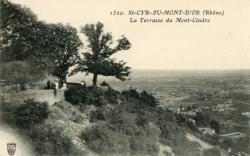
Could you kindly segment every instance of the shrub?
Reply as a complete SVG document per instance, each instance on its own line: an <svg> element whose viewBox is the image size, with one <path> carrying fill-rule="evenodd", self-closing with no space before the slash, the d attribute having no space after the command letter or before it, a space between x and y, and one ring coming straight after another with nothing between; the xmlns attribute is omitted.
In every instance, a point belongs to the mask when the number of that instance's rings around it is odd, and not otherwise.
<svg viewBox="0 0 250 156"><path fill-rule="evenodd" d="M143 91L142 93L141 91L140 98L144 103L153 107L157 106L159 102L153 95L148 93L149 92Z"/></svg>
<svg viewBox="0 0 250 156"><path fill-rule="evenodd" d="M136 135L130 138L131 155L144 155L157 156L159 151L159 145L157 144L157 140L152 135L148 135L142 131L140 131L142 132L138 134L140 135Z"/></svg>
<svg viewBox="0 0 250 156"><path fill-rule="evenodd" d="M220 156L220 152L217 148L213 148L211 149L205 150L203 153L204 156Z"/></svg>
<svg viewBox="0 0 250 156"><path fill-rule="evenodd" d="M105 86L109 87L109 84L105 81L104 81L99 85L101 86Z"/></svg>
<svg viewBox="0 0 250 156"><path fill-rule="evenodd" d="M103 120L104 121L106 117L105 116L105 115L102 110L98 109L94 111L91 111L90 114L90 122L94 122L98 120Z"/></svg>
<svg viewBox="0 0 250 156"><path fill-rule="evenodd" d="M108 101L113 104L116 104L118 100L120 93L117 91L111 88L107 88L109 89L105 91L104 94Z"/></svg>
<svg viewBox="0 0 250 156"><path fill-rule="evenodd" d="M32 129L31 130L28 135L29 135L33 143L33 147L36 153L43 155L65 156L70 154L74 151L73 148L73 144L70 138L66 136L63 132L63 128L59 127L55 127L54 125L45 125L41 126L37 126Z"/></svg>
<svg viewBox="0 0 250 156"><path fill-rule="evenodd" d="M87 130L82 133L81 138L86 141L87 144L90 149L102 155L106 155L119 153L120 154L125 153L129 153L130 151L130 147L129 142L127 136L121 133L111 130L106 123L103 123L99 124L87 129Z"/></svg>
<svg viewBox="0 0 250 156"><path fill-rule="evenodd" d="M219 134L220 132L220 125L218 121L212 120L210 122L210 127L215 130L215 133Z"/></svg>
<svg viewBox="0 0 250 156"><path fill-rule="evenodd" d="M145 104L153 107L157 106L159 102L153 95L148 93L149 92L143 91L140 93L135 89L131 89L129 90L122 91L122 95L124 95L127 99L131 98L135 98L141 100L143 104Z"/></svg>
<svg viewBox="0 0 250 156"><path fill-rule="evenodd" d="M116 131L119 131L128 135L133 136L138 130L139 132L139 128L136 124L136 118L135 114L124 112L120 112L118 111L116 112L112 115L116 117L114 119L114 117L109 120L110 125L110 129L111 128Z"/></svg>
<svg viewBox="0 0 250 156"><path fill-rule="evenodd" d="M93 87L89 87L75 86L76 87L72 87L65 91L65 100L73 104L73 105L77 105L85 103L86 104L90 105L92 104L97 106L101 106L106 103L104 93L101 89Z"/></svg>
<svg viewBox="0 0 250 156"><path fill-rule="evenodd" d="M48 105L46 102L36 102L33 100L29 100L24 104L22 105L17 107L12 113L14 122L18 127L23 128L28 128L33 125L36 124L42 123L45 119L47 119L49 114Z"/></svg>
<svg viewBox="0 0 250 156"><path fill-rule="evenodd" d="M131 97L135 98L139 98L140 96L140 95L137 91L136 89L131 89L123 91L122 90L122 95L123 95L128 98Z"/></svg>
<svg viewBox="0 0 250 156"><path fill-rule="evenodd" d="M71 118L69 119L75 123L84 123L87 119L87 118L84 114L77 112L73 112Z"/></svg>
<svg viewBox="0 0 250 156"><path fill-rule="evenodd" d="M79 86L74 86L76 87L72 87L66 90L65 93L65 100L73 104L74 105L76 105L82 102L85 102L86 100L86 92L87 92L85 87Z"/></svg>
<svg viewBox="0 0 250 156"><path fill-rule="evenodd" d="M195 115L194 119L196 122L198 126L208 126L209 124L210 119L209 115L205 112L197 112L196 117Z"/></svg>
<svg viewBox="0 0 250 156"><path fill-rule="evenodd" d="M122 153L127 154L138 155L156 155L159 149L157 142L159 141L160 129L150 122L145 122L144 126L137 125L138 119L137 121L138 116L134 113L128 113L125 111L115 111L117 112L112 112L112 116L116 116L113 118L109 117L106 121L99 122L82 133L82 139L86 141L88 147L94 151L102 155Z"/></svg>

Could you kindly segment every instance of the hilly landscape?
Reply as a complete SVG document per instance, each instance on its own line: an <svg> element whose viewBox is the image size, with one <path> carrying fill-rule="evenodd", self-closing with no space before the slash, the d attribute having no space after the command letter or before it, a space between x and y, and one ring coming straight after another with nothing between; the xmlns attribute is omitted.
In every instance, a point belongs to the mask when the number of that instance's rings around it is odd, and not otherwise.
<svg viewBox="0 0 250 156"><path fill-rule="evenodd" d="M100 89L86 88L77 87L65 91L65 101L58 102L49 107L47 103L41 103L30 100L23 103L12 104L3 102L1 109L4 114L4 118L13 128L18 129L18 133L26 138L30 143L33 150L36 155L200 155L199 147L206 151L214 148L206 143L202 143L199 139L191 134L192 133L186 125L182 126L178 125L178 121L175 114L158 106L158 100L146 92L139 93L135 90L128 90L121 92L116 91L110 88L106 90Z"/></svg>
<svg viewBox="0 0 250 156"><path fill-rule="evenodd" d="M20 103L16 102L10 104L11 100L4 99L1 109L4 114L5 121L18 131L19 135L24 136L32 146L32 151L39 155L146 155L171 155L184 156L188 155L193 156L202 154L205 155L228 155L227 150L227 145L221 141L221 135L236 132L241 132L246 134L245 138L249 137L248 129L246 125L250 120L241 114L248 111L249 107L244 107L244 109L239 105L234 104L233 108L237 109L238 115L235 110L229 110L236 113L229 113L226 111L219 112L211 109L221 100L227 101L231 99L236 102L238 96L243 96L248 93L246 88L249 81L246 76L249 72L246 71L232 78L231 72L221 74L215 73L206 75L194 74L193 72L191 77L187 76L172 74L165 74L165 76L159 76L152 78L146 71L143 79L136 77L132 81L118 82L108 79L103 79L111 84L108 86L100 86L96 88L89 86L84 87L79 85L73 86L69 88L65 91L65 97L55 103L44 100L46 102L37 102L30 100L24 102L19 96ZM232 123L237 123L238 126L226 126L220 124L220 132L211 135L203 133L200 129L202 127L211 127L210 123L212 119L224 124L229 119L233 119ZM215 94L210 95L209 99L197 99L201 97L194 96L196 92L206 90L217 90L220 88L230 92L230 96L223 96L216 92L219 96ZM194 116L183 113L176 113L180 106L191 109L189 111L202 109L209 117L202 119L203 116L198 113ZM242 140L246 142L239 147L234 147L235 152L244 150L246 153L249 148L249 140ZM241 98L239 102L244 106L247 101ZM190 119L194 119L197 124L193 125ZM211 111L203 109L210 106ZM14 96L21 93L10 93ZM216 87L211 87L211 83L214 83ZM231 86L225 87L226 82ZM238 121L240 116L243 120ZM209 85L203 82L208 82L209 78ZM84 79L88 82L88 77ZM73 80L77 81L77 77ZM27 89L30 91L35 89Z"/></svg>
<svg viewBox="0 0 250 156"><path fill-rule="evenodd" d="M84 23L79 28L63 23L49 23L40 19L31 9L22 5L13 3L8 0L0 0L0 120L0 155L31 156L248 156L250 152L250 124L249 120L250 114L250 70L138 70L134 70L123 60L118 60L115 54L122 52L131 52L136 44L136 40L130 40L123 34L115 35L108 31L102 22L88 23L81 19Z"/></svg>

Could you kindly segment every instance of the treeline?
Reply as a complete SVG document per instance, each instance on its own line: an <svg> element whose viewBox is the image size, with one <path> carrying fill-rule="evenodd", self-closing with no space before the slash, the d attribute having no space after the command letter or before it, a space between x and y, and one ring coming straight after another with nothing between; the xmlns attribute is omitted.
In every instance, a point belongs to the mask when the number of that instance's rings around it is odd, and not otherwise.
<svg viewBox="0 0 250 156"><path fill-rule="evenodd" d="M68 24L66 25L60 23L56 24L49 24L39 20L35 14L30 9L17 4L14 4L6 0L0 0L0 38L1 44L0 48L1 74L1 79L4 79L13 84L20 84L23 90L25 88L25 84L41 79L44 75L49 74L58 77L60 86L61 85L66 82L67 76L80 72L84 72L93 74L93 85L96 86L98 75L113 76L121 80L125 80L125 77L129 75L130 71L129 72L130 67L126 66L126 62L121 61L117 62L113 59L109 57L118 51L130 49L131 43L123 36L117 40L117 44L113 46L113 38L111 33L105 33L103 29L104 25L99 22L96 24L87 24L81 28L81 32L87 37L87 41L86 46L87 52L80 54L83 44L78 35L77 29ZM71 72L69 71L70 67L77 67Z"/></svg>
<svg viewBox="0 0 250 156"><path fill-rule="evenodd" d="M1 51L0 56L3 67L1 74L2 79L7 79L13 83L19 83L23 88L25 84L37 80L47 73L57 76L61 82L65 81L66 76L68 73L68 69L75 64L78 58L78 52L81 46L83 45L79 37L75 28L69 25L57 24L48 24L42 21L38 20L36 15L29 9L16 4L13 4L6 0L1 0L0 8L1 12Z"/></svg>

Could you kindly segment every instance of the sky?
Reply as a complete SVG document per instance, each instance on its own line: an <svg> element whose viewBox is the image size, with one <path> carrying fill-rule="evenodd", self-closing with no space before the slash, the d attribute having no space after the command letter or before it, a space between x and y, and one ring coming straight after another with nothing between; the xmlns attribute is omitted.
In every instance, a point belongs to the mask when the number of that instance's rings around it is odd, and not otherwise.
<svg viewBox="0 0 250 156"><path fill-rule="evenodd" d="M10 0L10 1L27 6L37 15L40 20L50 23L68 23L80 30L81 26L90 23L95 23L98 21L103 22L105 31L112 32L114 39L118 39L121 35L125 35L129 39L132 44L131 49L117 53L113 57L119 60L124 60L134 69L187 69L207 69L211 70L226 69L250 69L250 0L211 0L207 1L203 0L150 0L146 1L140 0L85 0ZM126 13L130 10L152 10L157 9L161 10L182 9L196 9L201 10L205 9L218 10L224 10L224 16L207 16L204 18L211 18L210 23L129 23L129 17L140 18L165 18L169 17L175 19L175 16L156 16L152 17L142 16L131 16L127 15L121 16L113 16L109 13L114 10L120 10ZM188 17L183 15L182 18ZM197 17L195 16L187 16L190 17Z"/></svg>

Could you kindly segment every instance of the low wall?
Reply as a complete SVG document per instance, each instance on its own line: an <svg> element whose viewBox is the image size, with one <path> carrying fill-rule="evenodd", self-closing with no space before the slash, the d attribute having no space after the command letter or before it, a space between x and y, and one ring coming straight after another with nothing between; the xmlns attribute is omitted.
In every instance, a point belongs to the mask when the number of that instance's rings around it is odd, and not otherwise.
<svg viewBox="0 0 250 156"><path fill-rule="evenodd" d="M78 87L76 86L81 86L81 84L80 83L68 82L67 84L67 88Z"/></svg>
<svg viewBox="0 0 250 156"><path fill-rule="evenodd" d="M55 102L64 101L64 91L62 90L57 90L57 94L55 97L54 92L54 90L27 90L25 91L24 91L16 93L12 93L1 95L2 96L1 98L3 102L16 103L22 103L27 100L30 99L34 99L35 101L42 102L48 102L49 105L53 105Z"/></svg>

